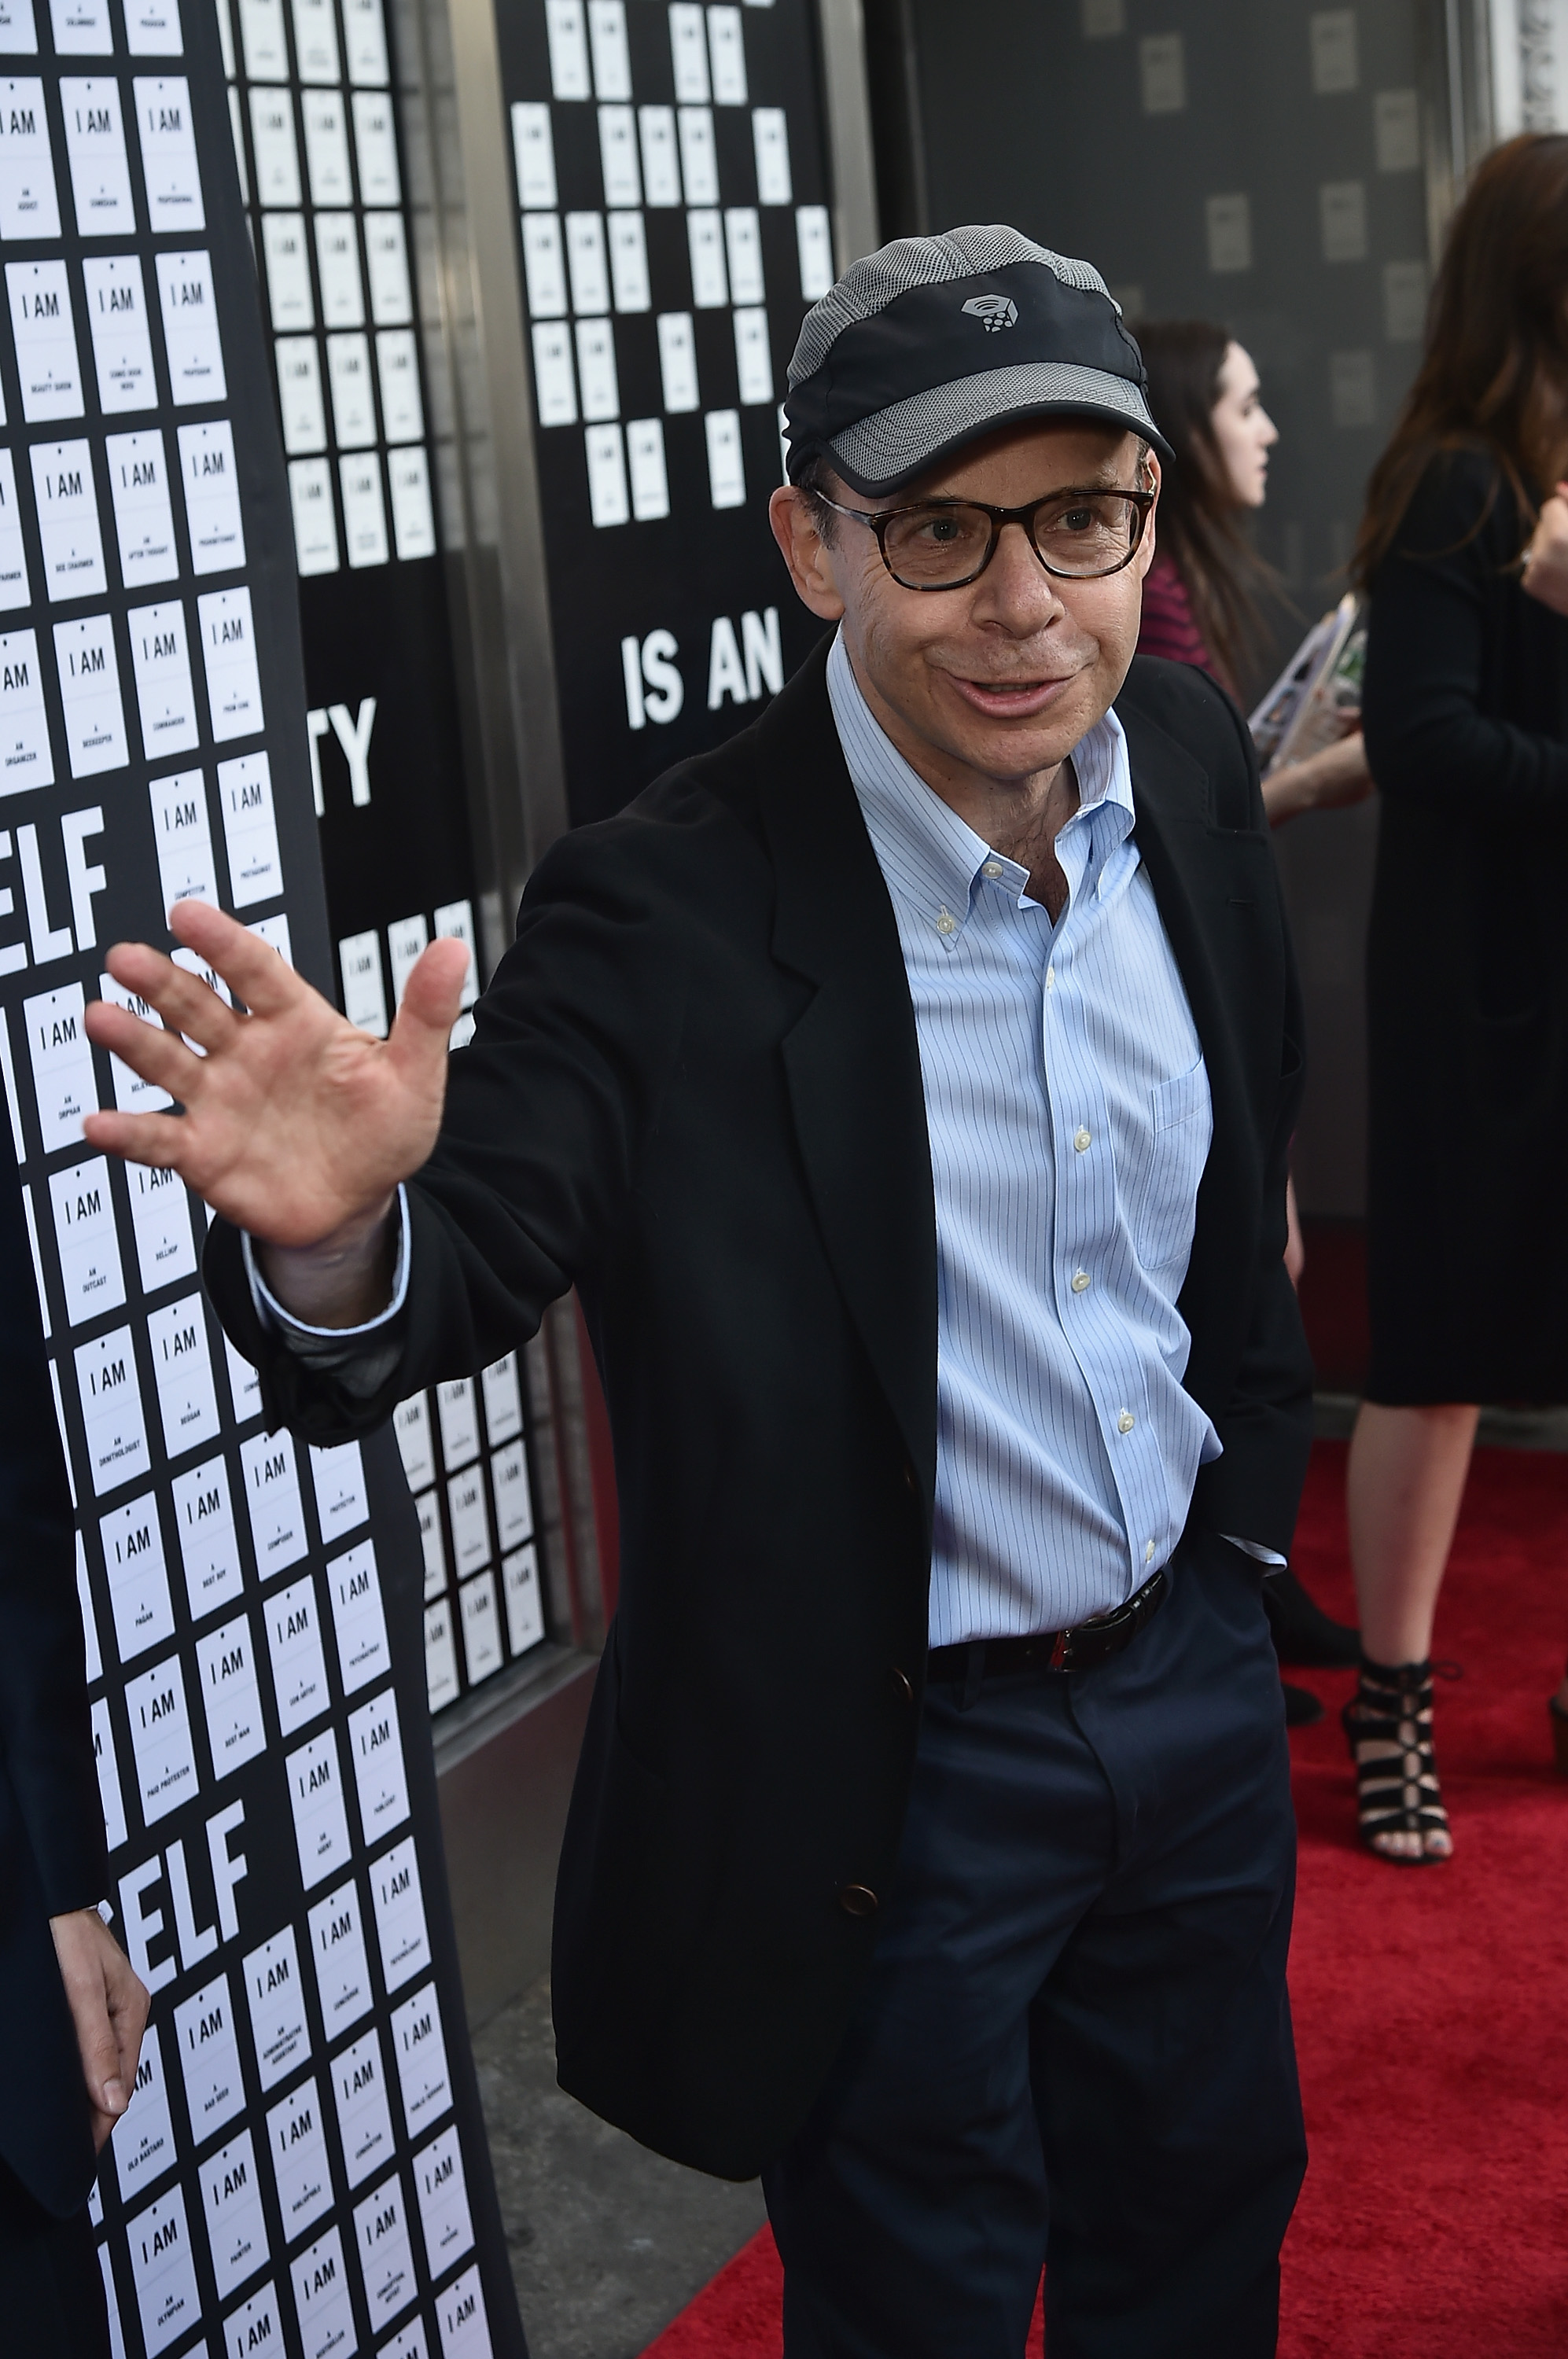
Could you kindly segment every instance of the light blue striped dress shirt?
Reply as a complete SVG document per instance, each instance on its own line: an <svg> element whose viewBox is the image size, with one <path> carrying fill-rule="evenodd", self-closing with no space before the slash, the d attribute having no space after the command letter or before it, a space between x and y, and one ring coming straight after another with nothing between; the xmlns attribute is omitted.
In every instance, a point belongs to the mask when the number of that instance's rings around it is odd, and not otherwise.
<svg viewBox="0 0 1568 2359"><path fill-rule="evenodd" d="M828 690L851 777L895 909L917 1025L934 1181L939 1285L938 1452L929 1636L932 1646L1061 1627L1122 1603L1171 1553L1182 1531L1199 1466L1221 1451L1212 1420L1181 1386L1191 1337L1175 1307L1192 1250L1197 1190L1213 1134L1209 1085L1186 995L1137 846L1126 738L1113 712L1073 752L1080 807L1055 841L1070 895L1059 923L1027 896L1028 871L993 850L917 776L873 719L840 638L829 656Z"/></svg>

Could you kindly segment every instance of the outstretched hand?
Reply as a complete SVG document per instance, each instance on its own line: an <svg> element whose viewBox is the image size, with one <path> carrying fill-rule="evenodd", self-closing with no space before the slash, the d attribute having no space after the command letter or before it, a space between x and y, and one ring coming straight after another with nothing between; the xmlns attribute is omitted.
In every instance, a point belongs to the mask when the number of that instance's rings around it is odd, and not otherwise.
<svg viewBox="0 0 1568 2359"><path fill-rule="evenodd" d="M89 1003L85 1024L90 1038L180 1102L183 1114L94 1112L83 1123L90 1145L180 1175L213 1209L262 1242L292 1250L354 1245L381 1225L398 1184L428 1159L442 1114L449 1035L458 1015L468 951L458 940L432 941L411 971L389 1038L380 1042L351 1025L268 945L209 904L187 899L170 912L170 930L223 980L248 1013L229 1007L209 985L145 943L119 943L107 955L108 973L158 1012L165 1030L103 999Z"/></svg>

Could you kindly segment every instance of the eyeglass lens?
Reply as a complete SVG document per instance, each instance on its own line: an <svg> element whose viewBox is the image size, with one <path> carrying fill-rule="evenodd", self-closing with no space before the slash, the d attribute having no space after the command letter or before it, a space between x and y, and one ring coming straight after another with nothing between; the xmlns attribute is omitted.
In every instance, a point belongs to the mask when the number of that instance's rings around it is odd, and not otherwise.
<svg viewBox="0 0 1568 2359"><path fill-rule="evenodd" d="M955 585L973 578L985 566L990 549L994 520L985 508L963 503L931 503L898 512L885 527L884 549L890 571L906 586L924 588ZM1033 539L1040 558L1052 572L1071 578L1091 578L1116 571L1127 561L1138 538L1142 521L1138 503L1124 493L1073 494L1043 505L1034 514Z"/></svg>

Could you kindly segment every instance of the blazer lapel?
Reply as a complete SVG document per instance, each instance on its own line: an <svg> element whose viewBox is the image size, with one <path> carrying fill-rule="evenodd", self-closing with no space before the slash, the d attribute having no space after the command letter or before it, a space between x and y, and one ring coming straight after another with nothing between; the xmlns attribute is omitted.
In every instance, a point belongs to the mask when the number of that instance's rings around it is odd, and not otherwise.
<svg viewBox="0 0 1568 2359"><path fill-rule="evenodd" d="M825 640L796 675L757 729L758 808L777 880L773 950L777 962L815 986L811 998L781 1043L796 1136L827 1254L849 1312L896 1419L928 1514L935 1480L937 1331L935 1220L927 1124L914 1016L892 906L843 758L825 685Z"/></svg>
<svg viewBox="0 0 1568 2359"><path fill-rule="evenodd" d="M1138 842L1189 1001L1209 1078L1214 1116L1213 1141L1197 1198L1193 1247L1179 1305L1192 1337L1187 1387L1212 1413L1225 1405L1207 1397L1221 1370L1235 1365L1249 1314L1257 1256L1263 1148L1253 1120L1227 973L1244 972L1228 954L1236 937L1238 917L1251 922L1269 895L1271 847L1264 836L1213 826L1209 775L1196 760L1145 714L1130 705L1117 708L1128 742Z"/></svg>

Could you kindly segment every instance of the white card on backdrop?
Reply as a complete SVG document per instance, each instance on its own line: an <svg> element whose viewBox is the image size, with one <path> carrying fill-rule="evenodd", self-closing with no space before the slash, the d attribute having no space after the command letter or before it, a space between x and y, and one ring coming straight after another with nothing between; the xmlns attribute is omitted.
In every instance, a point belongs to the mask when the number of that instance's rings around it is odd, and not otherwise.
<svg viewBox="0 0 1568 2359"><path fill-rule="evenodd" d="M154 762L197 746L199 732L182 603L177 599L131 611L127 616L144 755ZM178 780L160 781L153 808L161 871L167 855L175 855L175 876L188 864L179 846L205 844L206 857L179 893L170 894L166 876L163 897L166 908L177 897L213 897L212 864L200 773L182 773Z"/></svg>
<svg viewBox="0 0 1568 2359"><path fill-rule="evenodd" d="M395 2151L380 2038L374 2026L333 2060L332 2075L344 2165L350 2186L356 2186L392 2158Z"/></svg>
<svg viewBox="0 0 1568 2359"><path fill-rule="evenodd" d="M397 1843L372 1866L371 1878L384 1984L388 1991L401 1987L430 1963L430 1955L414 1841L410 1836Z"/></svg>
<svg viewBox="0 0 1568 2359"><path fill-rule="evenodd" d="M187 1191L183 1180L172 1170L129 1163L123 1167L129 1195L142 1292L151 1294L177 1279L195 1276L196 1263Z"/></svg>
<svg viewBox="0 0 1568 2359"><path fill-rule="evenodd" d="M250 591L243 587L202 595L197 602L212 734L218 742L258 733L264 724L255 645Z"/></svg>
<svg viewBox="0 0 1568 2359"><path fill-rule="evenodd" d="M201 772L198 768L149 781L148 798L158 859L162 899L166 909L183 898L199 898L215 905L219 897ZM143 622L139 615L130 617L134 633Z"/></svg>
<svg viewBox="0 0 1568 2359"><path fill-rule="evenodd" d="M134 2104L114 2125L111 2143L123 2201L130 2201L158 2181L175 2164L178 2159L159 2027L149 2024L143 2032L134 2091Z"/></svg>
<svg viewBox="0 0 1568 2359"><path fill-rule="evenodd" d="M182 54L183 45L178 0L125 0L125 14L127 49L132 56L177 56Z"/></svg>
<svg viewBox="0 0 1568 2359"><path fill-rule="evenodd" d="M246 562L238 473L231 423L223 419L177 429L193 572L201 575L237 570Z"/></svg>
<svg viewBox="0 0 1568 2359"><path fill-rule="evenodd" d="M293 1926L287 1926L245 1956L243 1970L256 2058L263 2089L269 2088L310 2056L310 2037L306 1999Z"/></svg>
<svg viewBox="0 0 1568 2359"><path fill-rule="evenodd" d="M425 1985L395 2011L391 2018L392 2041L398 2071L405 2122L409 2137L418 2137L451 2107L452 2099L438 1993L433 1982Z"/></svg>
<svg viewBox="0 0 1568 2359"><path fill-rule="evenodd" d="M353 2217L362 2282L374 2330L390 2322L414 2300L418 2286L401 2178L394 2171L355 2208Z"/></svg>
<svg viewBox="0 0 1568 2359"><path fill-rule="evenodd" d="M374 1994L368 1969L359 1894L352 1877L308 1911L310 1941L322 2019L329 2043L363 2017L374 2003Z"/></svg>
<svg viewBox="0 0 1568 2359"><path fill-rule="evenodd" d="M180 2061L188 2116L199 2145L245 2109L245 2096L228 1974L221 1973L174 2009L175 2040Z"/></svg>
<svg viewBox="0 0 1568 2359"><path fill-rule="evenodd" d="M69 1323L77 1324L124 1303L125 1296L114 1207L105 1159L99 1156L52 1173L48 1184L57 1245L61 1288Z"/></svg>
<svg viewBox="0 0 1568 2359"><path fill-rule="evenodd" d="M333 1618L341 1683L345 1694L352 1694L391 1668L378 1574L373 1543L368 1538L334 1560L328 1565L328 1579Z"/></svg>
<svg viewBox="0 0 1568 2359"><path fill-rule="evenodd" d="M339 81L339 58L335 21L332 0L292 0L295 43L300 81L307 84L329 84Z"/></svg>
<svg viewBox="0 0 1568 2359"><path fill-rule="evenodd" d="M340 563L332 495L331 462L325 458L294 460L289 466L290 506L295 538L297 570L303 578L337 571Z"/></svg>
<svg viewBox="0 0 1568 2359"><path fill-rule="evenodd" d="M96 1109L97 1099L91 1049L83 1027L84 998L81 984L71 984L24 1000L23 1008L42 1146L46 1155L80 1140L84 1113Z"/></svg>
<svg viewBox="0 0 1568 2359"><path fill-rule="evenodd" d="M150 2354L159 2353L200 2322L201 2304L183 2189L177 2183L126 2223L126 2237L145 2346Z"/></svg>
<svg viewBox="0 0 1568 2359"><path fill-rule="evenodd" d="M267 2137L287 2242L291 2242L332 2205L333 2192L318 2085L314 2079L307 2080L267 2113Z"/></svg>
<svg viewBox="0 0 1568 2359"><path fill-rule="evenodd" d="M302 193L291 101L288 90L252 86L249 94L252 139L258 201L263 207L292 208L300 204Z"/></svg>
<svg viewBox="0 0 1568 2359"><path fill-rule="evenodd" d="M100 1537L119 1658L124 1664L173 1636L174 1621L157 1498L150 1493L100 1519Z"/></svg>
<svg viewBox="0 0 1568 2359"><path fill-rule="evenodd" d="M314 224L323 325L328 328L356 328L364 325L364 302L360 274L358 244L354 215L348 212L317 213Z"/></svg>
<svg viewBox="0 0 1568 2359"><path fill-rule="evenodd" d="M399 212L367 213L363 217L366 251L370 308L373 322L385 326L409 325L413 317L412 293L402 218Z"/></svg>
<svg viewBox="0 0 1568 2359"><path fill-rule="evenodd" d="M63 709L70 766L73 778L124 767L129 757L120 691L118 668L111 616L103 614L53 626L53 640Z"/></svg>
<svg viewBox="0 0 1568 2359"><path fill-rule="evenodd" d="M101 410L110 415L155 408L158 395L140 259L133 255L84 256L82 271Z"/></svg>
<svg viewBox="0 0 1568 2359"><path fill-rule="evenodd" d="M261 225L270 319L274 332L284 332L308 329L314 325L314 308L304 222L302 214L268 212L263 216Z"/></svg>
<svg viewBox="0 0 1568 2359"><path fill-rule="evenodd" d="M307 1891L349 1864L351 1853L336 1735L330 1728L286 1757L301 1878Z"/></svg>
<svg viewBox="0 0 1568 2359"><path fill-rule="evenodd" d="M206 2158L197 2166L209 2251L220 2299L224 2299L255 2273L267 2256L267 2234L251 2132L243 2128L236 2137Z"/></svg>
<svg viewBox="0 0 1568 2359"><path fill-rule="evenodd" d="M0 449L0 613L27 605L30 596L24 538L16 497L14 464L10 449Z"/></svg>
<svg viewBox="0 0 1568 2359"><path fill-rule="evenodd" d="M267 1740L254 1647L254 1636L249 1618L243 1614L196 1640L196 1654L214 1777L221 1778L266 1749Z"/></svg>
<svg viewBox="0 0 1568 2359"><path fill-rule="evenodd" d="M414 2175L428 2260L432 2275L444 2271L473 2247L473 2234L460 2142L454 2124L414 2157Z"/></svg>
<svg viewBox="0 0 1568 2359"><path fill-rule="evenodd" d="M264 1581L299 1560L307 1551L308 1541L299 1497L293 1441L286 1430L273 1434L257 1434L240 1443L240 1453L258 1571Z"/></svg>
<svg viewBox="0 0 1568 2359"><path fill-rule="evenodd" d="M33 443L29 452L47 594L53 601L103 594L107 587L90 444L85 440L54 443Z"/></svg>
<svg viewBox="0 0 1568 2359"><path fill-rule="evenodd" d="M49 0L55 49L58 55L106 55L113 51L113 34L107 0Z"/></svg>
<svg viewBox="0 0 1568 2359"><path fill-rule="evenodd" d="M60 217L41 79L6 79L0 81L0 239L52 239L60 234Z"/></svg>
<svg viewBox="0 0 1568 2359"><path fill-rule="evenodd" d="M102 1696L92 1705L91 1730L106 1841L111 1853L118 1849L126 1840L126 1824L107 1699Z"/></svg>
<svg viewBox="0 0 1568 2359"><path fill-rule="evenodd" d="M387 459L396 553L401 561L434 555L438 548L430 494L427 453L421 446L393 449Z"/></svg>
<svg viewBox="0 0 1568 2359"><path fill-rule="evenodd" d="M339 479L343 503L348 563L353 568L386 564L389 555L379 461L373 451L364 456L343 456L339 462Z"/></svg>
<svg viewBox="0 0 1568 2359"><path fill-rule="evenodd" d="M361 1827L365 1843L372 1845L408 1817L408 1786L395 1691L389 1687L348 1717L349 1751L354 1766Z"/></svg>
<svg viewBox="0 0 1568 2359"><path fill-rule="evenodd" d="M123 582L130 591L177 579L179 568L163 435L155 428L106 438L105 447Z"/></svg>
<svg viewBox="0 0 1568 2359"><path fill-rule="evenodd" d="M230 875L231 896L235 908L248 908L282 891L283 876L278 842L268 759L265 750L220 763L217 774Z"/></svg>
<svg viewBox="0 0 1568 2359"><path fill-rule="evenodd" d="M172 398L180 406L226 399L226 382L209 255L203 249L158 255L157 264Z"/></svg>
<svg viewBox="0 0 1568 2359"><path fill-rule="evenodd" d="M501 1636L495 1573L487 1571L460 1585L459 1599L466 1665L470 1685L474 1686L501 1668L506 1657Z"/></svg>
<svg viewBox="0 0 1568 2359"><path fill-rule="evenodd" d="M327 367L332 397L334 437L340 450L352 451L373 446L376 440L376 405L370 364L368 338L362 332L332 334L327 338Z"/></svg>
<svg viewBox="0 0 1568 2359"><path fill-rule="evenodd" d="M502 1574L509 1649L514 1656L520 1655L544 1637L544 1619L539 1586L536 1548L530 1545L503 1559Z"/></svg>
<svg viewBox="0 0 1568 2359"><path fill-rule="evenodd" d="M344 0L343 19L348 77L353 83L364 85L383 85L389 80L387 55L381 0Z"/></svg>
<svg viewBox="0 0 1568 2359"><path fill-rule="evenodd" d="M61 261L6 264L5 272L15 348L21 386L24 417L28 423L82 416L83 401L66 265Z"/></svg>
<svg viewBox="0 0 1568 2359"><path fill-rule="evenodd" d="M676 116L673 108L662 105L644 105L637 110L645 202L650 208L678 207L682 200L678 158Z"/></svg>
<svg viewBox="0 0 1568 2359"><path fill-rule="evenodd" d="M178 77L137 78L134 85L150 228L157 234L187 234L205 227L204 209L188 82Z"/></svg>
<svg viewBox="0 0 1568 2359"><path fill-rule="evenodd" d="M180 1660L177 1654L125 1684L125 1695L143 1817L149 1828L197 1792L195 1751Z"/></svg>
<svg viewBox="0 0 1568 2359"><path fill-rule="evenodd" d="M307 170L311 201L316 208L349 206L354 201L354 187L349 158L346 110L340 91L306 90L301 101Z"/></svg>
<svg viewBox="0 0 1568 2359"><path fill-rule="evenodd" d="M319 347L314 335L297 335L277 339L275 345L280 418L285 451L291 457L326 450L327 430L319 360Z"/></svg>
<svg viewBox="0 0 1568 2359"><path fill-rule="evenodd" d="M215 1438L220 1429L202 1298L195 1294L149 1313L147 1325L158 1394L166 1449L171 1458Z"/></svg>
<svg viewBox="0 0 1568 2359"><path fill-rule="evenodd" d="M376 337L384 436L391 446L422 440L424 426L416 338L411 331L396 329L380 331ZM561 336L562 332L551 323L540 323L533 329L537 366L539 337Z"/></svg>
<svg viewBox="0 0 1568 2359"><path fill-rule="evenodd" d="M361 203L366 207L396 206L402 202L392 99L388 92L356 91L353 95L352 107Z"/></svg>
<svg viewBox="0 0 1568 2359"><path fill-rule="evenodd" d="M226 1461L221 1453L204 1464L174 1477L171 1488L191 1614L193 1621L238 1600L243 1591L243 1566L235 1530Z"/></svg>
<svg viewBox="0 0 1568 2359"><path fill-rule="evenodd" d="M308 1572L301 1579L271 1594L265 1604L265 1618L272 1670L272 1682L280 1731L285 1736L310 1723L329 1707L331 1701L314 1582Z"/></svg>
<svg viewBox="0 0 1568 2359"><path fill-rule="evenodd" d="M90 1468L95 1495L102 1495L127 1482L145 1477L151 1469L130 1328L123 1327L79 1347L73 1354Z"/></svg>
<svg viewBox="0 0 1568 2359"><path fill-rule="evenodd" d="M111 74L88 78L61 78L60 92L78 231L82 237L135 234L136 221L117 82Z"/></svg>

